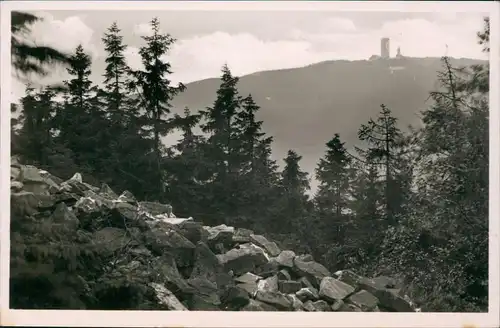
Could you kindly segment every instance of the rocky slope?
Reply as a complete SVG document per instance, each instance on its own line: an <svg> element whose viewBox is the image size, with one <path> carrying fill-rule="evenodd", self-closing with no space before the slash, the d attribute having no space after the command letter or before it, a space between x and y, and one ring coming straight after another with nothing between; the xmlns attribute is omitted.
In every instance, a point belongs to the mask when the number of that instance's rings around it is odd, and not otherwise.
<svg viewBox="0 0 500 328"><path fill-rule="evenodd" d="M418 311L407 297L400 294L398 284L389 277L366 278L347 270L332 273L308 254L296 254L290 250L281 250L276 243L248 230L225 226L208 227L191 218L170 218L165 215L169 209L165 204L138 201L127 191L118 196L105 184L99 188L83 182L79 172L66 182L36 167L21 165L12 157L11 170L11 208L17 215L34 216L54 225L63 225L68 229L89 237L91 243L104 251L120 254L119 260L110 263L109 268L117 278L121 276L141 277L154 302L164 310L253 311L374 311L407 312Z"/></svg>

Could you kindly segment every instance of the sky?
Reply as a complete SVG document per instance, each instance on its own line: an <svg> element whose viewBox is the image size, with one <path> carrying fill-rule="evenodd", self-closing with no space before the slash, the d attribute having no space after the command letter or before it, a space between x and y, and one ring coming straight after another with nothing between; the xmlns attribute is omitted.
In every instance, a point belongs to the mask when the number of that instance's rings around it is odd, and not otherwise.
<svg viewBox="0 0 500 328"><path fill-rule="evenodd" d="M221 66L227 63L234 74L240 76L259 71L297 67L327 60L342 59L352 60L367 59L372 55L380 53L380 38L389 37L391 41L391 55L395 55L397 47L401 47L402 55L417 57L451 55L449 56L486 59L480 48L469 46L476 43L476 34L482 27L482 15L475 13L360 12L234 11L74 11L34 12L45 19L33 25L31 39L38 44L48 45L71 53L79 43L93 57L92 78L95 82L101 82L105 55L101 39L107 28L116 20L128 47L126 53L129 65L133 68L140 67L139 47L143 44L142 36L150 33L149 22L154 16L159 18L162 31L170 34L177 40L168 56L174 72L172 81L186 83L219 75ZM50 77L43 80L32 80L43 84L62 81L66 76L65 71L61 69L52 73ZM24 85L14 78L12 96L15 102L24 92Z"/></svg>

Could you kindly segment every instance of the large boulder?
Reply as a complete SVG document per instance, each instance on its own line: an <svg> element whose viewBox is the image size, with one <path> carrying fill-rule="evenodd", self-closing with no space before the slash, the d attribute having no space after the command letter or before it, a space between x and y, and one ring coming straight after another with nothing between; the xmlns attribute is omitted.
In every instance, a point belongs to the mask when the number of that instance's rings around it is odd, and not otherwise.
<svg viewBox="0 0 500 328"><path fill-rule="evenodd" d="M224 248L232 246L233 242L233 236L235 231L234 227L227 226L224 224L213 227L206 226L202 227L207 231L208 235L208 242L209 246L213 249L220 243Z"/></svg>
<svg viewBox="0 0 500 328"><path fill-rule="evenodd" d="M49 195L39 194L35 194L31 192L21 191L15 193L11 193L11 213L15 215L26 216L32 215L42 210L52 209L55 205L55 201L53 197Z"/></svg>
<svg viewBox="0 0 500 328"><path fill-rule="evenodd" d="M123 249L131 244L132 240L130 238L127 234L125 230L117 228L111 227L106 227L98 231L94 232L93 237L93 241L97 246L110 253L113 253Z"/></svg>
<svg viewBox="0 0 500 328"><path fill-rule="evenodd" d="M150 283L150 287L153 288L155 295L157 299L158 303L164 306L166 310L182 311L186 311L188 310L177 298L171 291L161 284L155 283Z"/></svg>
<svg viewBox="0 0 500 328"><path fill-rule="evenodd" d="M268 241L264 236L252 234L250 237L252 243L265 249L265 250L269 255L274 257L279 255L281 251L277 245L273 242Z"/></svg>
<svg viewBox="0 0 500 328"><path fill-rule="evenodd" d="M302 288L296 292L296 296L303 302L305 302L309 300L315 301L319 299L319 294L317 290L315 288L311 287L312 288Z"/></svg>
<svg viewBox="0 0 500 328"><path fill-rule="evenodd" d="M271 305L264 302L262 302L258 300L250 299L248 304L242 308L241 307L241 311L277 311L277 308L276 308Z"/></svg>
<svg viewBox="0 0 500 328"><path fill-rule="evenodd" d="M191 275L191 278L203 278L213 283L217 284L217 277L222 271L222 266L216 256L209 248L205 243L201 242L196 244L194 265Z"/></svg>
<svg viewBox="0 0 500 328"><path fill-rule="evenodd" d="M221 302L218 293L217 285L215 283L211 282L203 277L198 277L194 278L190 278L187 283L195 290L189 301L189 309L197 311L215 311L220 310Z"/></svg>
<svg viewBox="0 0 500 328"><path fill-rule="evenodd" d="M296 255L293 251L287 250L283 250L276 258L277 263L282 267L290 268L290 269L294 267L294 259Z"/></svg>
<svg viewBox="0 0 500 328"><path fill-rule="evenodd" d="M172 255L167 253L162 256L156 258L151 261L151 270L153 277L154 281L162 284L168 289L174 293L179 299L183 300L188 299L193 295L195 291L183 278L179 272L174 258Z"/></svg>
<svg viewBox="0 0 500 328"><path fill-rule="evenodd" d="M376 309L379 302L378 297L377 299L374 295L364 290L362 290L348 297L347 300L350 303L360 308L364 311L373 311Z"/></svg>
<svg viewBox="0 0 500 328"><path fill-rule="evenodd" d="M271 305L277 309L283 311L291 311L293 308L293 301L288 297L280 292L266 291L259 290L256 294L255 299L257 300Z"/></svg>
<svg viewBox="0 0 500 328"><path fill-rule="evenodd" d="M233 243L236 244L248 243L251 242L251 237L249 237L255 233L251 230L242 228L237 228L234 232L234 234L232 238Z"/></svg>
<svg viewBox="0 0 500 328"><path fill-rule="evenodd" d="M250 295L247 290L238 286L232 286L227 288L223 294L221 298L223 306L222 308L225 310L235 311L239 310L245 306L250 302Z"/></svg>
<svg viewBox="0 0 500 328"><path fill-rule="evenodd" d="M189 266L193 264L195 245L171 227L158 221L156 224L152 225L149 231L144 236L147 245L155 253L159 255L165 253L169 253L174 255L177 265L182 267Z"/></svg>
<svg viewBox="0 0 500 328"><path fill-rule="evenodd" d="M224 267L226 272L231 271L236 275L240 275L244 273L254 271L255 268L264 264L268 262L268 259L262 250L250 244L244 244L239 246L241 248L232 249L224 254L218 254L217 257L219 261Z"/></svg>
<svg viewBox="0 0 500 328"><path fill-rule="evenodd" d="M277 292L279 288L279 281L277 276L274 276L258 281L258 291L264 291Z"/></svg>
<svg viewBox="0 0 500 328"><path fill-rule="evenodd" d="M319 294L320 298L327 300L325 301L333 302L337 300L342 300L355 291L355 288L349 285L344 283L339 280L332 277L324 277L321 282L320 287Z"/></svg>
<svg viewBox="0 0 500 328"><path fill-rule="evenodd" d="M313 285L317 287L321 283L322 279L326 277L330 277L331 275L328 269L322 265L314 261L305 261L299 257L294 257L294 269L298 274L307 278Z"/></svg>
<svg viewBox="0 0 500 328"><path fill-rule="evenodd" d="M278 282L279 290L279 291L285 294L293 294L300 290L301 288L301 283L296 281L290 280L282 280Z"/></svg>

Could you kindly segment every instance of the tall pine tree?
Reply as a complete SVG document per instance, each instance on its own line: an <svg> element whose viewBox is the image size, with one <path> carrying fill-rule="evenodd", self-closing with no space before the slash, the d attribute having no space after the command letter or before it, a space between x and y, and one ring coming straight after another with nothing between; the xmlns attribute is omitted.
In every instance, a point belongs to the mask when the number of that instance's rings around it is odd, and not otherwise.
<svg viewBox="0 0 500 328"><path fill-rule="evenodd" d="M136 79L131 85L139 87L140 98L145 112L144 120L151 133L152 141L152 152L154 159L150 169L155 172L155 180L151 181L153 188L149 192L159 198L163 198L166 190L165 185L163 158L164 147L160 138L170 132L171 128L168 117L171 111L171 102L174 96L185 89L183 83L173 87L168 77L172 72L170 63L163 57L167 55L172 45L176 41L169 34L165 34L160 31L160 21L155 17L151 22L152 35L142 36L146 44L140 48L139 53L142 59L143 70L138 70L131 72Z"/></svg>

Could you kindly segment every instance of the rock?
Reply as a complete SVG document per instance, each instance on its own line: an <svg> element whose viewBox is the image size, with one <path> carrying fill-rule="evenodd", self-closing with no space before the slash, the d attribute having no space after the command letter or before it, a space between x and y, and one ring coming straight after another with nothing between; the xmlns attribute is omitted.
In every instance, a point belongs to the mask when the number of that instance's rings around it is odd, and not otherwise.
<svg viewBox="0 0 500 328"><path fill-rule="evenodd" d="M19 178L19 181L22 182L27 185L28 184L43 184L44 180L42 176L40 175L39 171L36 167L29 165L23 165L25 166L21 166Z"/></svg>
<svg viewBox="0 0 500 328"><path fill-rule="evenodd" d="M162 256L154 259L151 262L151 266L152 270L156 275L156 281L165 285L165 287L172 291L178 298L183 299L187 299L193 295L195 291L182 277L178 270L174 257L167 253Z"/></svg>
<svg viewBox="0 0 500 328"><path fill-rule="evenodd" d="M223 308L226 310L236 311L247 305L250 301L250 297L248 291L238 286L231 286L225 291L222 297Z"/></svg>
<svg viewBox="0 0 500 328"><path fill-rule="evenodd" d="M177 229L180 233L194 244L196 244L201 241L202 242L207 243L208 239L208 234L204 228L203 230L202 223L190 220L186 221L180 223L176 225Z"/></svg>
<svg viewBox="0 0 500 328"><path fill-rule="evenodd" d="M292 280L290 273L285 269L283 269L279 271L277 275L278 275L279 280Z"/></svg>
<svg viewBox="0 0 500 328"><path fill-rule="evenodd" d="M73 212L69 210L65 203L60 203L56 205L56 209L54 211L51 216L53 222L58 223L64 223L76 228L78 227L80 223L78 219Z"/></svg>
<svg viewBox="0 0 500 328"><path fill-rule="evenodd" d="M55 204L54 198L48 195L36 195L31 192L21 191L19 192L11 193L11 213L14 215L18 215L22 216L27 215L33 215L41 210L52 209Z"/></svg>
<svg viewBox="0 0 500 328"><path fill-rule="evenodd" d="M223 247L228 247L232 245L233 241L232 241L235 229L224 224L213 227L206 226L202 227L208 232L208 242L211 248L214 248L218 244L222 244Z"/></svg>
<svg viewBox="0 0 500 328"><path fill-rule="evenodd" d="M294 294L290 294L286 296L292 301L292 307L294 311L304 311L304 305L302 301L295 295Z"/></svg>
<svg viewBox="0 0 500 328"><path fill-rule="evenodd" d="M104 197L110 200L119 198L118 197L118 195L105 183L104 182L101 186L101 187L98 192L98 194L102 197Z"/></svg>
<svg viewBox="0 0 500 328"><path fill-rule="evenodd" d="M316 312L327 312L331 311L331 308L326 301L323 300L319 300L312 303L312 304L316 310Z"/></svg>
<svg viewBox="0 0 500 328"><path fill-rule="evenodd" d="M309 300L315 301L319 299L319 294L317 290L315 288L311 287L309 288L302 288L296 292L296 296L303 302L305 302Z"/></svg>
<svg viewBox="0 0 500 328"><path fill-rule="evenodd" d="M355 291L354 287L351 286L331 277L326 277L321 280L319 294L320 298L324 299L327 301L332 302L336 300L342 300Z"/></svg>
<svg viewBox="0 0 500 328"><path fill-rule="evenodd" d="M290 294L295 293L301 289L301 284L302 283L291 280L282 280L278 282L279 290L281 292L285 294Z"/></svg>
<svg viewBox="0 0 500 328"><path fill-rule="evenodd" d="M137 202L137 201L134 195L130 192L126 190L120 195L116 201L119 202L123 202L127 203L136 204Z"/></svg>
<svg viewBox="0 0 500 328"><path fill-rule="evenodd" d="M302 287L307 288L313 289L317 290L316 289L309 280L305 277L300 277L298 281L301 283Z"/></svg>
<svg viewBox="0 0 500 328"><path fill-rule="evenodd" d="M300 257L296 257L294 260L294 269L299 275L307 277L310 282L315 286L319 286L319 285L323 278L328 277L331 275L328 269L327 269L322 265L318 263L313 261L305 262L300 259Z"/></svg>
<svg viewBox="0 0 500 328"><path fill-rule="evenodd" d="M115 207L115 203L112 201L98 194L91 190L88 190L84 192L84 196L94 200L99 208L113 209Z"/></svg>
<svg viewBox="0 0 500 328"><path fill-rule="evenodd" d="M144 245L140 245L140 246L133 248L130 251L130 253L140 258L150 257L152 254Z"/></svg>
<svg viewBox="0 0 500 328"><path fill-rule="evenodd" d="M355 305L360 308L364 311L372 311L376 309L379 302L379 301L375 296L368 292L364 290L362 290L352 295L346 300L350 303Z"/></svg>
<svg viewBox="0 0 500 328"><path fill-rule="evenodd" d="M277 276L273 276L259 281L258 282L257 286L259 291L264 291L277 292L279 289L279 281Z"/></svg>
<svg viewBox="0 0 500 328"><path fill-rule="evenodd" d="M303 304L304 310L308 312L316 312L317 310L313 303L314 302L310 300L304 303Z"/></svg>
<svg viewBox="0 0 500 328"><path fill-rule="evenodd" d="M182 311L189 311L177 298L173 293L164 286L160 284L156 283L150 283L149 286L153 288L154 292L159 304L161 304L165 306L167 310Z"/></svg>
<svg viewBox="0 0 500 328"><path fill-rule="evenodd" d="M396 293L387 289L375 290L374 296L379 300L380 306L398 312L415 312L415 310L409 302L400 296Z"/></svg>
<svg viewBox="0 0 500 328"><path fill-rule="evenodd" d="M359 308L354 305L355 304L346 303L344 302L340 308L337 312L364 312Z"/></svg>
<svg viewBox="0 0 500 328"><path fill-rule="evenodd" d="M264 265L263 265L256 268L255 273L265 278L278 274L279 267L277 262L275 258L270 258L268 263L267 261Z"/></svg>
<svg viewBox="0 0 500 328"><path fill-rule="evenodd" d="M279 266L289 268L293 268L294 264L294 262L293 261L296 255L295 254L293 251L285 250L284 250L277 256L276 261L278 262Z"/></svg>
<svg viewBox="0 0 500 328"><path fill-rule="evenodd" d="M216 255L220 263L224 266L224 270L228 271L232 270L235 275L240 275L244 273L254 271L255 268L269 262L262 250L253 247L250 245L245 247L230 250L224 254Z"/></svg>
<svg viewBox="0 0 500 328"><path fill-rule="evenodd" d="M255 233L251 230L242 228L237 228L239 229L236 229L232 238L232 242L236 244L237 243L247 243L251 242L251 240L250 236Z"/></svg>
<svg viewBox="0 0 500 328"><path fill-rule="evenodd" d="M276 311L278 310L274 307L261 301L250 299L248 304L242 308L241 307L241 311Z"/></svg>
<svg viewBox="0 0 500 328"><path fill-rule="evenodd" d="M270 242L264 237L265 236L252 234L251 236L250 234L251 241L258 246L259 246L265 249L267 253L274 257L279 255L281 251L278 247L275 242Z"/></svg>
<svg viewBox="0 0 500 328"><path fill-rule="evenodd" d="M340 311L344 306L344 301L342 300L335 300L333 304L331 306L332 311Z"/></svg>
<svg viewBox="0 0 500 328"><path fill-rule="evenodd" d="M195 291L191 298L189 302L189 306L190 310L201 311L216 311L220 309L221 302L217 292L217 288L216 284L211 282L203 278L198 277L194 278L189 278L188 283Z"/></svg>
<svg viewBox="0 0 500 328"><path fill-rule="evenodd" d="M179 233L167 225L163 225L159 223L151 227L151 228L144 236L146 244L155 254L171 253L175 258L177 265L183 267L192 265L194 260L194 251L196 246Z"/></svg>
<svg viewBox="0 0 500 328"><path fill-rule="evenodd" d="M196 246L194 258L194 267L191 274L190 278L202 277L211 282L217 284L217 274L222 271L222 266L213 252L209 248L205 243L199 242Z"/></svg>
<svg viewBox="0 0 500 328"><path fill-rule="evenodd" d="M10 185L10 188L11 192L18 192L22 190L24 186L24 184L22 182L18 181L12 181Z"/></svg>
<svg viewBox="0 0 500 328"><path fill-rule="evenodd" d="M72 178L66 181L61 184L61 189L68 192L73 193L79 196L83 196L85 191L90 190L92 189L82 182L82 177L80 173L75 173Z"/></svg>
<svg viewBox="0 0 500 328"><path fill-rule="evenodd" d="M139 219L139 214L137 209L138 208L133 205L128 203L122 202L114 202L114 206L113 211L115 212L122 218L127 222L131 224L136 224Z"/></svg>
<svg viewBox="0 0 500 328"><path fill-rule="evenodd" d="M238 283L256 283L263 278L250 272L248 272L238 277L234 278L234 281Z"/></svg>
<svg viewBox="0 0 500 328"><path fill-rule="evenodd" d="M155 202L151 202L141 201L143 202L138 202L138 206L140 210L147 212L154 216L163 214L169 212L169 208L168 205Z"/></svg>
<svg viewBox="0 0 500 328"><path fill-rule="evenodd" d="M296 256L296 259L303 262L311 262L315 260L313 258L312 255L308 254L303 254L305 255L300 255Z"/></svg>
<svg viewBox="0 0 500 328"><path fill-rule="evenodd" d="M356 274L350 270L340 270L335 273L336 278L341 281L347 284L352 286L356 289L359 290L360 288L359 284L368 279L366 278Z"/></svg>
<svg viewBox="0 0 500 328"><path fill-rule="evenodd" d="M248 283L237 283L236 286L244 290L250 295L251 295L253 298L258 290L258 286L257 282L250 282Z"/></svg>
<svg viewBox="0 0 500 328"><path fill-rule="evenodd" d="M11 166L10 175L10 180L13 181L18 181L19 183L21 169L19 167Z"/></svg>
<svg viewBox="0 0 500 328"><path fill-rule="evenodd" d="M87 197L81 197L76 203L73 207L79 211L86 213L98 212L100 209L99 203L95 200L93 198Z"/></svg>
<svg viewBox="0 0 500 328"><path fill-rule="evenodd" d="M117 251L122 249L131 243L131 239L127 236L126 231L118 228L110 227L106 227L102 229L93 233L92 239L95 244L104 249L108 252L113 253Z"/></svg>
<svg viewBox="0 0 500 328"><path fill-rule="evenodd" d="M293 303L289 298L282 294L278 292L266 291L258 290L255 297L256 300L269 304L276 308L276 309L285 311L289 311L293 309Z"/></svg>

